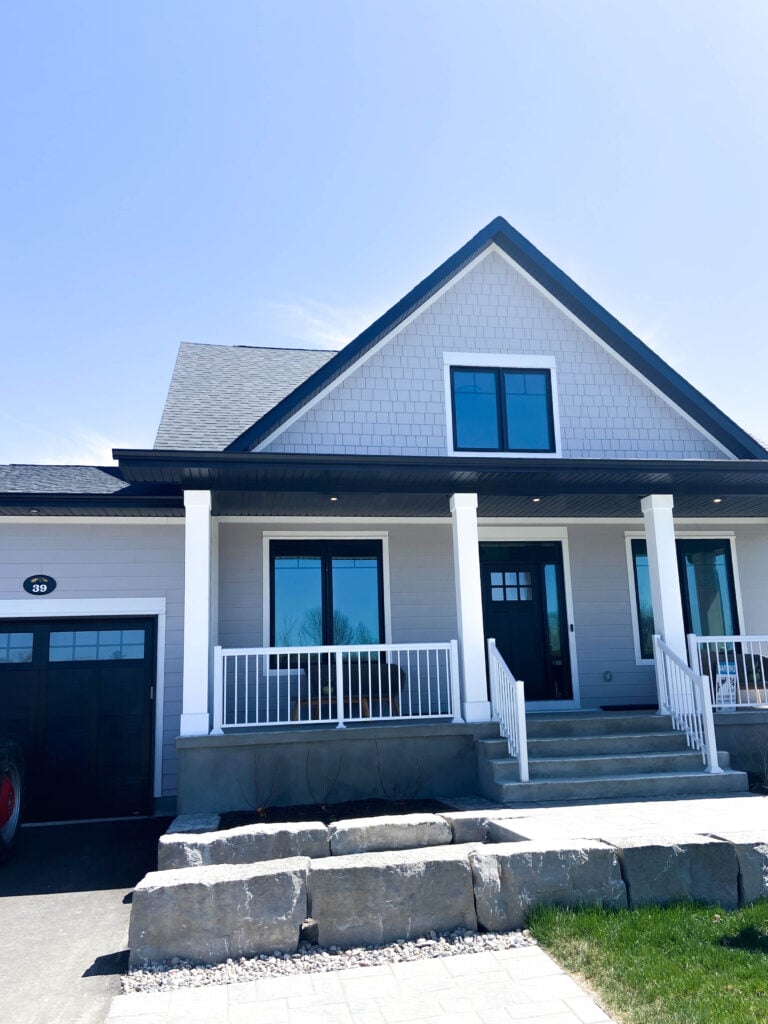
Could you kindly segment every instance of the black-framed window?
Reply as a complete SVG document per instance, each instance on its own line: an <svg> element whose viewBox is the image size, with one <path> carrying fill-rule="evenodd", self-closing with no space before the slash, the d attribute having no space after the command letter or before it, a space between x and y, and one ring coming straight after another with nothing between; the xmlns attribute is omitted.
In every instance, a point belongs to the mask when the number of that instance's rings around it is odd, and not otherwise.
<svg viewBox="0 0 768 1024"><path fill-rule="evenodd" d="M453 366L450 373L454 449L458 451L555 452L555 447L551 370L547 369L498 368Z"/></svg>
<svg viewBox="0 0 768 1024"><path fill-rule="evenodd" d="M275 540L270 543L271 598L270 603L270 641L273 646L300 646L374 644L384 641L382 545L380 540L310 540Z"/></svg>
<svg viewBox="0 0 768 1024"><path fill-rule="evenodd" d="M730 541L726 539L694 538L676 540L677 558L686 633L701 635L738 635L739 629ZM641 658L653 659L652 639L654 628L647 546L645 539L632 539L631 545Z"/></svg>

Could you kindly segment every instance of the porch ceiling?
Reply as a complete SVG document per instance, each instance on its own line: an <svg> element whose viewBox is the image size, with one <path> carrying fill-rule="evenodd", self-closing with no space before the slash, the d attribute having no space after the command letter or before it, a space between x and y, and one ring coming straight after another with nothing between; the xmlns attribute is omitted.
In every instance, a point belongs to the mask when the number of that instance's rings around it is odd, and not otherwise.
<svg viewBox="0 0 768 1024"><path fill-rule="evenodd" d="M210 489L216 493L215 510L218 514L389 515L446 516L448 496L455 492L477 492L480 516L582 516L639 517L639 499L650 493L673 493L676 516L717 517L768 517L768 460L620 460L431 458L372 456L291 455L141 451L115 451L126 480L191 489Z"/></svg>

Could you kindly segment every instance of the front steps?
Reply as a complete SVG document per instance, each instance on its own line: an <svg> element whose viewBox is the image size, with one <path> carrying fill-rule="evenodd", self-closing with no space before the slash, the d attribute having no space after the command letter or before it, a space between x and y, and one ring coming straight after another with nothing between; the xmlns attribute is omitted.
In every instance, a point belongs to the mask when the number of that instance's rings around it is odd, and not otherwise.
<svg viewBox="0 0 768 1024"><path fill-rule="evenodd" d="M544 802L564 803L582 800L593 800L677 797L745 792L748 788L746 773L730 770L730 758L726 752L719 752L719 762L724 773L712 775L705 771L700 753L688 749L684 735L672 729L670 717L648 712L562 712L528 714L527 722L530 783L519 783L518 762L508 756L506 740L499 738L479 740L477 745L479 774L484 796L503 803L522 804Z"/></svg>

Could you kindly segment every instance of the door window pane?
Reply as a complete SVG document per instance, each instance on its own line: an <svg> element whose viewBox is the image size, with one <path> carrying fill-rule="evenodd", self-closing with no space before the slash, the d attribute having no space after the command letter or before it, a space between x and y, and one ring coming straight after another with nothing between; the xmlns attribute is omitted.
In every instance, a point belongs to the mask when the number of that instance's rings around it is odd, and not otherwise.
<svg viewBox="0 0 768 1024"><path fill-rule="evenodd" d="M323 644L322 577L321 558L313 556L301 557L277 555L274 561L274 641L276 646L316 646Z"/></svg>
<svg viewBox="0 0 768 1024"><path fill-rule="evenodd" d="M497 450L500 446L497 397L497 375L495 370L474 370L454 369L452 373L453 395L453 409L455 421L455 433L456 447L460 449L485 450Z"/></svg>
<svg viewBox="0 0 768 1024"><path fill-rule="evenodd" d="M732 598L733 589L730 559L730 543L726 540L678 541L679 557L684 575L688 602L689 621L685 626L698 635L733 635L737 632L735 611Z"/></svg>
<svg viewBox="0 0 768 1024"><path fill-rule="evenodd" d="M506 449L512 451L549 451L553 450L549 370L531 371L507 371L503 372L507 436Z"/></svg>
<svg viewBox="0 0 768 1024"><path fill-rule="evenodd" d="M332 557L333 618L332 623L333 636L332 643L341 645L378 643L380 638L379 621L379 587L378 560L374 558Z"/></svg>
<svg viewBox="0 0 768 1024"><path fill-rule="evenodd" d="M561 617L560 595L557 568L556 564L544 564L544 582L548 637L551 656L555 661L563 658L562 645L562 636L563 632Z"/></svg>
<svg viewBox="0 0 768 1024"><path fill-rule="evenodd" d="M654 626L649 568L646 540L631 540L634 566L636 600L639 622L638 621L641 659L653 659L653 641Z"/></svg>
<svg viewBox="0 0 768 1024"><path fill-rule="evenodd" d="M33 653L33 634L25 632L12 633L0 633L0 663L11 663L18 664L31 662Z"/></svg>
<svg viewBox="0 0 768 1024"><path fill-rule="evenodd" d="M99 630L52 631L49 636L49 660L53 662L143 659L145 652L145 631L141 629L122 630L118 629Z"/></svg>

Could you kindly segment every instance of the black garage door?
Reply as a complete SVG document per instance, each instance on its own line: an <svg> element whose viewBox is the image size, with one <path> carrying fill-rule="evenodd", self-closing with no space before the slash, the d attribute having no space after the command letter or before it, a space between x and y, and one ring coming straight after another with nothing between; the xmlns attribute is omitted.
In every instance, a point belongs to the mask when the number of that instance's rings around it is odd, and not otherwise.
<svg viewBox="0 0 768 1024"><path fill-rule="evenodd" d="M152 729L155 668L155 619L0 620L0 738L15 738L24 750L27 769L27 797L25 821L64 820L149 813L151 806Z"/></svg>

